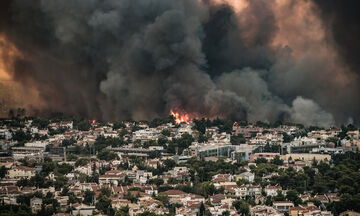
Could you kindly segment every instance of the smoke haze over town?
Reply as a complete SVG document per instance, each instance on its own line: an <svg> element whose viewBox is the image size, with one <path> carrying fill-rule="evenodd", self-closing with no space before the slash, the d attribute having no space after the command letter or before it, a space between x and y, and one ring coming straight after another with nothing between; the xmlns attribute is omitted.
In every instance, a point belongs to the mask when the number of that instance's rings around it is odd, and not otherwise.
<svg viewBox="0 0 360 216"><path fill-rule="evenodd" d="M24 215L35 216L255 216L360 216L360 63L358 59L360 47L360 0L51 0L0 0L0 216Z"/></svg>
<svg viewBox="0 0 360 216"><path fill-rule="evenodd" d="M352 123L359 124L360 104L360 66L357 57L359 48L358 1L343 2L319 0L159 0L34 0L30 1L16 0L1 0L0 9L0 105L26 107L27 111L36 114L51 112L61 112L80 115L90 118L109 120L122 120L127 119L144 120L167 116L171 110L188 113L190 117L223 118L252 121L289 121L307 125L328 126ZM9 92L15 92L17 99L10 99Z"/></svg>

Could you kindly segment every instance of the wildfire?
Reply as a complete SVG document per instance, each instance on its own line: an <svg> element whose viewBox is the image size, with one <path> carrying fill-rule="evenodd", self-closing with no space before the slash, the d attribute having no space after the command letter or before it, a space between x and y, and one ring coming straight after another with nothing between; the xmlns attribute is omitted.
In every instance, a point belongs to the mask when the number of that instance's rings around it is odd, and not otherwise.
<svg viewBox="0 0 360 216"><path fill-rule="evenodd" d="M171 110L170 109L170 114L174 117L176 124L184 123L188 124L191 120L191 119L188 113L184 112L178 112Z"/></svg>
<svg viewBox="0 0 360 216"><path fill-rule="evenodd" d="M96 120L92 120L92 124L95 124L96 122Z"/></svg>

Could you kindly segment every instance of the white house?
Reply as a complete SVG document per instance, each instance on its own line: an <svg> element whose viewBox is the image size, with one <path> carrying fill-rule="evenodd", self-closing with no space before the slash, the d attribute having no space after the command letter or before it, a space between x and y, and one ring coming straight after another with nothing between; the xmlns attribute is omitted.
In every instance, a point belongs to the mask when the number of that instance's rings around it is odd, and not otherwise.
<svg viewBox="0 0 360 216"><path fill-rule="evenodd" d="M35 175L35 168L28 167L24 166L16 166L18 167L14 167L8 171L8 177L11 179L30 178Z"/></svg>
<svg viewBox="0 0 360 216"><path fill-rule="evenodd" d="M246 180L250 182L254 182L255 174L250 172L245 172L243 173L242 173L238 175L235 177L236 181L243 180L241 179Z"/></svg>
<svg viewBox="0 0 360 216"><path fill-rule="evenodd" d="M93 211L95 210L95 206L90 206L83 204L76 204L72 206L75 208L72 212L72 215L78 215L87 216L92 215Z"/></svg>
<svg viewBox="0 0 360 216"><path fill-rule="evenodd" d="M289 208L292 207L294 207L294 204L292 202L288 201L275 201L277 202L273 202L273 204L274 208L280 212L289 212Z"/></svg>
<svg viewBox="0 0 360 216"><path fill-rule="evenodd" d="M266 186L264 190L267 196L275 196L277 195L277 191L282 191L282 190L281 186L272 186L268 185L270 186Z"/></svg>

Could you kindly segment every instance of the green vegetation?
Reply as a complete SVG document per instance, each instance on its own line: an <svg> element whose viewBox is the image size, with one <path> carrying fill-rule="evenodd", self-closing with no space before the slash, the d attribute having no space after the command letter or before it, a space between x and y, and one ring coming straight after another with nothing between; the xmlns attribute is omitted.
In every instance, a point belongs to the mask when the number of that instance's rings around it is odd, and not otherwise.
<svg viewBox="0 0 360 216"><path fill-rule="evenodd" d="M122 128L126 128L126 125L120 122L115 122L117 123L114 123L112 128L115 130Z"/></svg>
<svg viewBox="0 0 360 216"><path fill-rule="evenodd" d="M46 129L48 126L50 122L48 119L42 119L37 118L33 119L33 120L31 124L33 127L37 127L39 129Z"/></svg>
<svg viewBox="0 0 360 216"><path fill-rule="evenodd" d="M158 186L158 187L164 183L164 180L161 178L154 178L156 179L151 179L149 180L149 184L154 184Z"/></svg>
<svg viewBox="0 0 360 216"><path fill-rule="evenodd" d="M231 136L231 140L230 140L232 145L238 145L246 143L246 139L244 138L243 134L238 134L237 136L233 135L235 136Z"/></svg>
<svg viewBox="0 0 360 216"><path fill-rule="evenodd" d="M0 215L40 215L51 215L60 212L60 206L59 202L55 199L53 193L49 192L44 196L41 192L36 192L36 193L24 195L19 195L16 200L19 205L1 205L0 210ZM30 204L30 200L34 197L36 197L42 199L42 205L40 211L36 213L38 214L33 214L31 211Z"/></svg>
<svg viewBox="0 0 360 216"><path fill-rule="evenodd" d="M187 149L191 144L194 140L194 139L190 134L184 133L181 138L173 138L172 141L171 140L166 148L167 152L170 153L174 154L178 153L179 155L182 154L183 150ZM178 150L178 152L176 152L176 147Z"/></svg>
<svg viewBox="0 0 360 216"><path fill-rule="evenodd" d="M149 121L149 127L153 128L163 124L170 123L175 124L174 118L171 114L170 116L163 118L157 118L153 119L150 123Z"/></svg>
<svg viewBox="0 0 360 216"><path fill-rule="evenodd" d="M237 200L233 202L233 206L236 208L237 212L241 215L249 215L250 211L250 207L248 203L246 201L242 200Z"/></svg>
<svg viewBox="0 0 360 216"><path fill-rule="evenodd" d="M70 139L64 139L62 142L61 146L65 147L73 145L77 142L76 141L73 137Z"/></svg>
<svg viewBox="0 0 360 216"><path fill-rule="evenodd" d="M80 166L84 166L88 164L90 161L90 159L88 158L81 158L77 160L76 159L75 165L76 167Z"/></svg>
<svg viewBox="0 0 360 216"><path fill-rule="evenodd" d="M193 120L194 124L195 124L194 129L198 130L201 134L204 134L206 130L206 128L213 127L218 127L220 133L224 132L228 133L232 133L233 121L229 120L224 120L217 118L212 121L208 119L204 119L204 118L200 120Z"/></svg>
<svg viewBox="0 0 360 216"><path fill-rule="evenodd" d="M119 159L118 155L115 152L104 149L103 150L99 152L97 156L99 158L97 159L109 161L115 159Z"/></svg>
<svg viewBox="0 0 360 216"><path fill-rule="evenodd" d="M243 164L238 163L232 164L233 163L228 163L221 159L216 161L217 162L209 161L205 161L197 160L196 158L192 158L185 164L189 167L191 180L195 182L201 182L210 181L213 175L224 173L236 174L242 172L238 170L238 167L242 165Z"/></svg>
<svg viewBox="0 0 360 216"><path fill-rule="evenodd" d="M117 138L109 137L99 136L96 140L94 144L95 150L99 152L105 148L109 146L114 147L119 147L124 145L127 144L122 138Z"/></svg>
<svg viewBox="0 0 360 216"><path fill-rule="evenodd" d="M24 132L24 131L20 129L16 131L13 135L13 140L15 140L19 142L22 142L23 143L28 141L31 140L32 136L29 131Z"/></svg>
<svg viewBox="0 0 360 216"><path fill-rule="evenodd" d="M4 178L6 175L8 171L8 168L4 167L6 166L1 166L0 169L0 179Z"/></svg>

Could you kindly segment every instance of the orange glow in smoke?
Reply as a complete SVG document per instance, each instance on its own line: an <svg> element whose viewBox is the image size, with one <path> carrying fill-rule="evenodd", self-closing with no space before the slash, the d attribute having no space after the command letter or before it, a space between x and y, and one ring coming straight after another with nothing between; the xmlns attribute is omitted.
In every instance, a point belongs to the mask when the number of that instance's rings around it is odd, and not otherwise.
<svg viewBox="0 0 360 216"><path fill-rule="evenodd" d="M186 123L187 125L191 120L189 114L185 112L178 112L171 110L170 109L170 114L174 117L176 124Z"/></svg>
<svg viewBox="0 0 360 216"><path fill-rule="evenodd" d="M96 120L92 120L92 124L95 124L96 122Z"/></svg>
<svg viewBox="0 0 360 216"><path fill-rule="evenodd" d="M40 99L39 91L36 88L31 82L31 78L17 77L23 81L26 79L26 85L18 80L14 80L14 66L17 59L23 59L23 55L11 41L4 35L0 33L0 87L1 85L0 94L0 117L7 117L9 109L26 108L26 114L30 114L30 113L33 108L40 109L46 104Z"/></svg>
<svg viewBox="0 0 360 216"><path fill-rule="evenodd" d="M4 80L8 81L12 80L12 77L8 67L13 64L13 60L15 59L15 56L20 56L20 54L16 48L10 43L7 40L4 35L0 35L0 80L4 81Z"/></svg>
<svg viewBox="0 0 360 216"><path fill-rule="evenodd" d="M212 2L217 5L228 5L232 7L235 13L241 13L242 11L248 7L248 2L244 0L213 0Z"/></svg>

